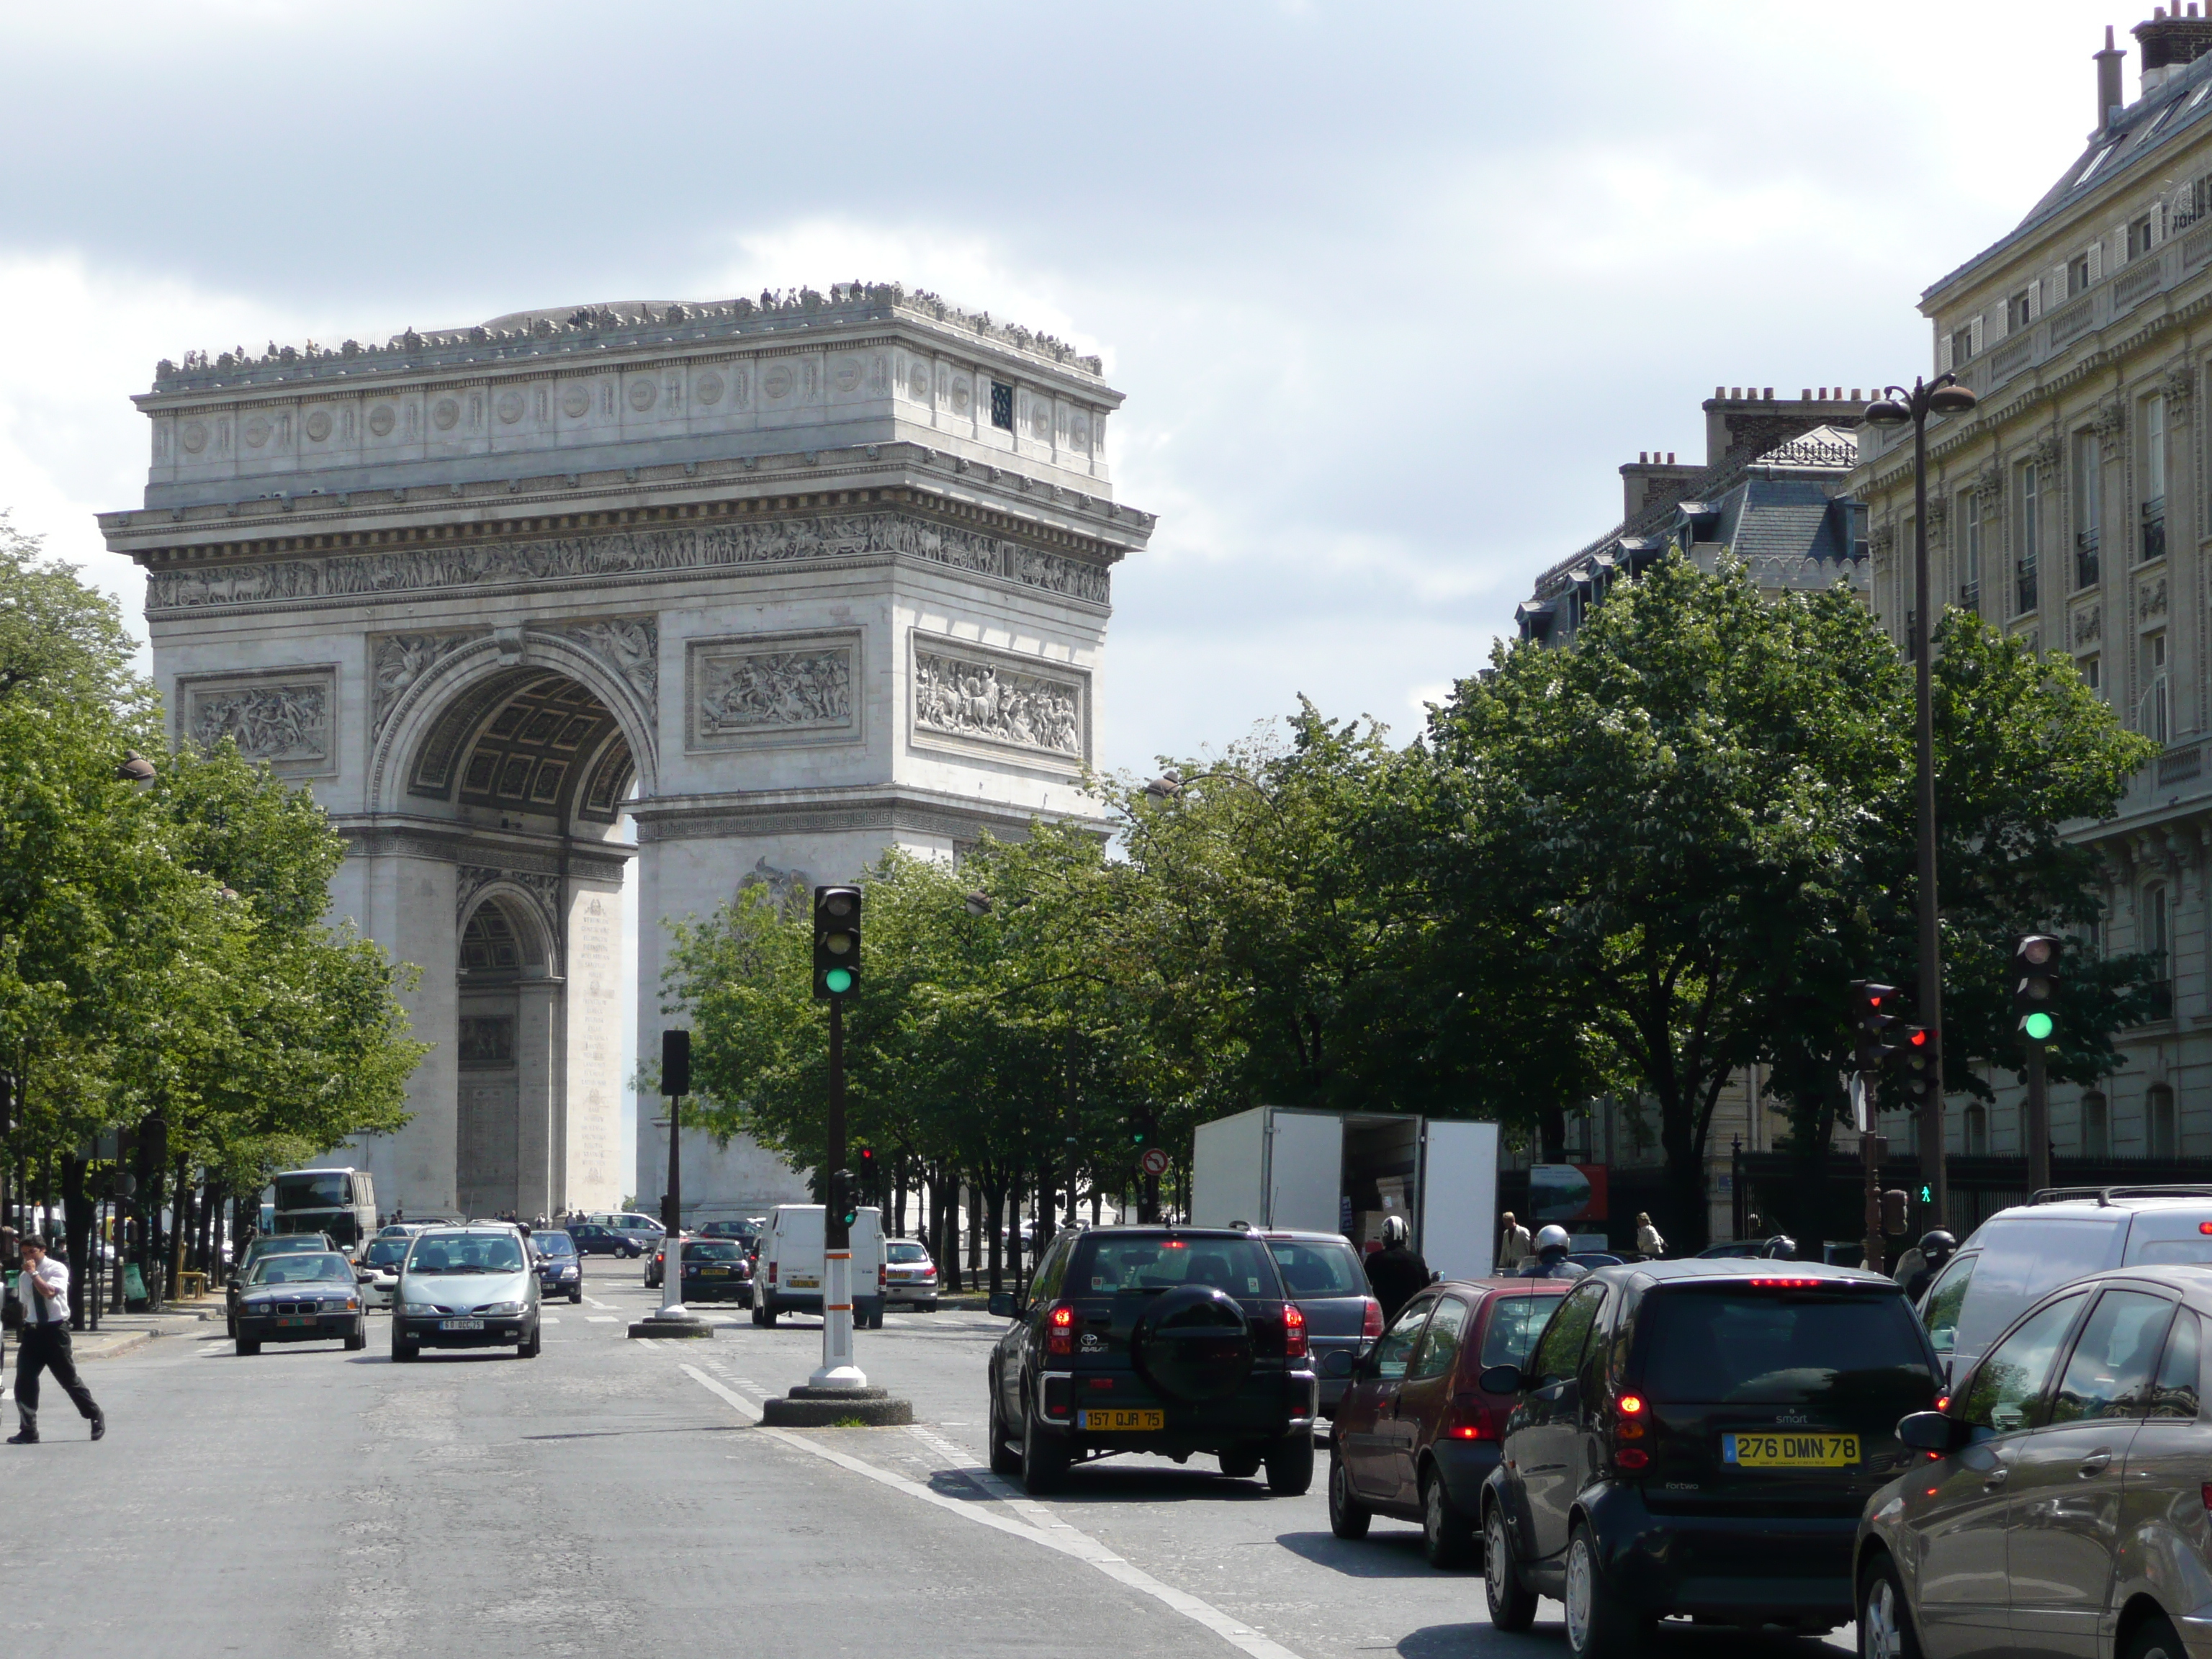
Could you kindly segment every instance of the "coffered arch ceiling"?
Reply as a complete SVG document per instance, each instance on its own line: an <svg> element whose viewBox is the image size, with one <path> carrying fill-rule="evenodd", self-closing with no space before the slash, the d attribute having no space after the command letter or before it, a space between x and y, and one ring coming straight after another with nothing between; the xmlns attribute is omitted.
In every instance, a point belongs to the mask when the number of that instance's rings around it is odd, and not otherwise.
<svg viewBox="0 0 2212 1659"><path fill-rule="evenodd" d="M409 793L414 796L503 811L613 823L636 772L634 757L615 716L589 688L565 675L525 668L483 681L460 697L424 738L410 775Z"/></svg>

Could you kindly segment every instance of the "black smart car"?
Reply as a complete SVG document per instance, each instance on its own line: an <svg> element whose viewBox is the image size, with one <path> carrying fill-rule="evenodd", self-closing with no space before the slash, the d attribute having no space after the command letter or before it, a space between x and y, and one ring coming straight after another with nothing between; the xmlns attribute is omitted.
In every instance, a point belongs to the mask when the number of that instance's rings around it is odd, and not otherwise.
<svg viewBox="0 0 2212 1659"><path fill-rule="evenodd" d="M1929 1407L1939 1395L1940 1364L1899 1284L1877 1274L1812 1262L1693 1259L1598 1268L1562 1298L1522 1367L1493 1366L1480 1380L1485 1391L1518 1395L1482 1503L1486 1591L1492 1624L1505 1631L1528 1628L1540 1594L1561 1599L1574 1659L1603 1659L1632 1651L1647 1626L1669 1613L1748 1627L1777 1625L1817 1633L1854 1617L1853 1544L1866 1500L1919 1456L1898 1439L1899 1419Z"/></svg>
<svg viewBox="0 0 2212 1659"><path fill-rule="evenodd" d="M1149 1226L1066 1230L1048 1244L1022 1304L1007 1292L992 1297L992 1312L1016 1321L994 1347L988 1366L990 1463L995 1473L1020 1475L1032 1494L1049 1489L1072 1463L1126 1451L1217 1455L1224 1474L1248 1478L1265 1466L1271 1492L1296 1496L1311 1486L1319 1384L1307 1346L1304 1316L1287 1292L1266 1240L1251 1232Z"/></svg>

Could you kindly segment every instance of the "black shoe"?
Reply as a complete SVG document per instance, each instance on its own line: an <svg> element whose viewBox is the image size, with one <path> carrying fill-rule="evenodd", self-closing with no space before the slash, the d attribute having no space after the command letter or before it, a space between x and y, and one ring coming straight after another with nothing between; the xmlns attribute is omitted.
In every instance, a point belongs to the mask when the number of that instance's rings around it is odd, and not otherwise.
<svg viewBox="0 0 2212 1659"><path fill-rule="evenodd" d="M90 1440L96 1442L103 1438L107 1426L103 1414L93 1419L90 1431Z"/></svg>
<svg viewBox="0 0 2212 1659"><path fill-rule="evenodd" d="M33 1432L20 1431L15 1435L9 1437L6 1443L12 1444L39 1444L39 1437Z"/></svg>

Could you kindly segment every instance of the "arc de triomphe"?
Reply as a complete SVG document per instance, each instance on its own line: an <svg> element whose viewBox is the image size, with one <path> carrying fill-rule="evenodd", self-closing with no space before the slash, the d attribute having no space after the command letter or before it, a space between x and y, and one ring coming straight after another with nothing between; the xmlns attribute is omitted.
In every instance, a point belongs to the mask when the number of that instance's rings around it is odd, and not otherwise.
<svg viewBox="0 0 2212 1659"><path fill-rule="evenodd" d="M143 507L100 516L108 545L144 566L155 670L179 744L234 736L246 752L312 786L350 844L332 907L423 975L409 1003L416 1036L435 1044L410 1084L410 1123L363 1148L385 1207L479 1213L618 1204L622 996L635 997L640 1053L657 1053L665 917L708 913L746 879L849 878L888 845L948 856L983 830L1018 836L1034 816L1087 815L1076 781L1091 755L1112 565L1146 541L1153 520L1112 501L1104 431L1119 401L1095 357L896 287L858 285L718 304L641 303L516 313L464 331L161 364L147 395L152 459ZM641 915L636 983L621 982L623 906ZM652 1113L641 1111L639 1187L659 1191Z"/></svg>

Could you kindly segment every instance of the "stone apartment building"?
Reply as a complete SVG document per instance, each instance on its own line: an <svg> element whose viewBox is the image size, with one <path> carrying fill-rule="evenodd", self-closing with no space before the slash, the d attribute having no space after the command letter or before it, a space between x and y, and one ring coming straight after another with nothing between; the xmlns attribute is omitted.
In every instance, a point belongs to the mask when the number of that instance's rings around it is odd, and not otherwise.
<svg viewBox="0 0 2212 1659"><path fill-rule="evenodd" d="M2161 744L2111 821L2078 828L2105 855L2107 949L2154 951L2166 964L2162 1017L2125 1035L2120 1071L2094 1089L2053 1086L2053 1146L2058 1157L2163 1158L2212 1153L2212 985L2206 974L2208 875L2212 875L2212 778L2204 764L2208 735L2206 438L2198 398L2212 342L2212 25L2194 3L2135 27L2142 62L2138 96L2128 102L2111 30L2095 57L2095 125L2081 154L2011 233L1928 288L1919 303L1933 330L1933 368L1954 373L1979 398L1974 411L1930 425L1927 517L1933 591L2048 650L2062 650L2126 724ZM1914 499L1911 428L1863 428L1851 488L1869 513L1875 610L1901 643L1911 624ZM1994 1107L1958 1099L1947 1117L1953 1154L2022 1154L2021 1091L2010 1073L1996 1073Z"/></svg>

